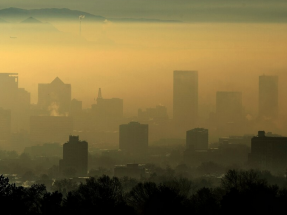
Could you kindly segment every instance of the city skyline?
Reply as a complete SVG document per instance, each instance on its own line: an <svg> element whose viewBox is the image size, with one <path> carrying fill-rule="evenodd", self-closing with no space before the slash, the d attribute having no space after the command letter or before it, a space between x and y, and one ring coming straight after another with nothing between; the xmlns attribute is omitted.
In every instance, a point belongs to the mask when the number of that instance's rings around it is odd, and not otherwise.
<svg viewBox="0 0 287 215"><path fill-rule="evenodd" d="M0 33L1 47L0 53L3 73L20 73L19 87L24 88L31 93L31 103L37 103L37 83L49 83L58 75L64 82L73 84L72 94L74 99L80 99L84 108L88 108L94 101L98 88L105 89L105 95L109 98L115 97L124 99L128 115L135 115L138 107L149 107L160 104L165 105L170 116L172 112L172 78L169 74L174 70L194 70L199 71L199 104L206 104L201 110L213 109L215 91L242 91L243 97L243 104L249 104L250 110L247 112L257 112L258 108L257 93L257 83L253 82L260 74L275 75L284 81L287 77L285 57L287 53L286 40L286 30L284 22L275 21L265 22L228 22L182 22L178 23L166 22L120 22L105 20L97 22L90 22L87 15L81 22L81 35L79 35L79 16L81 11L73 15L69 15L74 21L65 22L57 19L46 20L36 16L32 17L42 22L37 24L25 24L20 21L30 18L25 16L15 23L1 23ZM287 94L287 90L281 84L279 91L281 92L280 96ZM24 3L27 9L33 9L32 1ZM283 111L287 107L287 103L281 103ZM239 7L235 3L230 3L233 8Z"/></svg>
<svg viewBox="0 0 287 215"><path fill-rule="evenodd" d="M218 89L215 94L209 96L210 101L207 101L207 103L200 102L200 95L197 104L199 113L202 106L202 105L211 104L212 104L213 108L213 109L209 110L212 112L216 112L216 105L217 107L216 97L220 94L230 94L240 93L241 101L242 108L249 109L249 103L245 101L244 103L244 97L246 97L251 96L243 92L247 89L241 88L235 88L239 90L237 92L233 91L225 90L227 91L222 91ZM282 87L279 82L279 85L278 83L278 79L283 79L279 76L275 75L265 75L260 74L257 78L262 79L262 77L270 78L275 77L277 78L277 86L276 90L277 94L277 103L276 101L277 106L277 114L279 113L278 110L283 109L278 106L278 99L279 99L278 95L283 94L281 93L277 93L281 91ZM133 111L133 116L137 115L137 110L143 108L149 108L156 105L163 105L168 108L169 115L172 117L173 116L172 112L173 108L171 107L174 105L168 106L159 102L158 103L154 103L149 106L144 104L143 106L136 106L134 110ZM262 87L260 88L261 85L256 86L256 81L258 80L253 80L253 83L250 84L250 86L254 86L255 85L256 90L248 92L250 94L256 95L255 99L259 102L259 98L261 94L263 94L267 89L268 91L268 85L264 92L263 91L260 95L260 90ZM96 105L96 101L98 96L97 90L100 90L96 88L94 93L93 91L93 97L90 98L91 102L82 107L85 109L91 108L91 106ZM70 86L68 90L70 95L68 96L69 100L69 101L76 100L80 101L81 102L83 101L80 97L76 98L71 93L71 89L74 87L72 86L76 83L70 83L64 82L68 84L64 85ZM60 83L65 84L63 82L57 75L52 81L51 83ZM199 95L199 92L204 90L201 89L204 82L200 82L202 83L200 84L197 83L197 93L195 94ZM38 99L32 102L31 100L30 104L39 104L39 93L36 92L33 96L37 95ZM255 115L259 115L260 110L258 109L260 105L258 103L257 107L254 107L253 110L257 114ZM170 72L169 79L174 79L173 73L178 71L181 72L179 70L175 70ZM11 74L11 77L16 74L18 79L18 73L0 73L0 74L7 75ZM44 85L48 86L50 84L45 84L37 82L38 87L37 88L44 86ZM62 113L59 115L66 115L64 114L68 112L67 104L67 100L65 106L66 110ZM169 86L170 90L173 90L174 86L174 83ZM113 94L107 95L113 99L117 98L113 95ZM197 76L201 77L201 71L197 71ZM115 93L116 95L116 92L110 92L108 88L104 92ZM46 104L47 106L43 109L48 110L48 107L51 104ZM126 114L126 110L130 108L126 106L124 111ZM227 82L224 84L229 85L232 83L227 81ZM174 93L173 92L172 94L167 96L171 97ZM30 94L32 94L28 91L25 92ZM77 94L77 92L73 91L74 94ZM56 95L54 91L51 95L54 94ZM252 104L253 100L249 102ZM124 96L120 96L121 99ZM212 99L214 102L211 103ZM257 94L256 96L257 91L259 94ZM17 81L17 85L18 87L18 83ZM39 89L36 90L39 91ZM18 88L21 89L23 88ZM243 111L242 114L244 113Z"/></svg>
<svg viewBox="0 0 287 215"><path fill-rule="evenodd" d="M1 0L0 9L0 193L4 213L11 214L128 214L139 215L162 214L232 214L236 208L235 214L273 214L285 213L287 198L287 99L287 62L287 4L286 0L104 0Z"/></svg>

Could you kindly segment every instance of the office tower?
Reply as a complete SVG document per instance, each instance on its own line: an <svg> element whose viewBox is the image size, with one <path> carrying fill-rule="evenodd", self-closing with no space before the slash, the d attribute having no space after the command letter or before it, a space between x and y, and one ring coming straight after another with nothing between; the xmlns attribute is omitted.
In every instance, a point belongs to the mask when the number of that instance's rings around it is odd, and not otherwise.
<svg viewBox="0 0 287 215"><path fill-rule="evenodd" d="M173 76L173 118L175 123L190 127L196 123L198 114L198 71L174 71Z"/></svg>
<svg viewBox="0 0 287 215"><path fill-rule="evenodd" d="M263 76L259 76L259 117L265 119L272 119L277 118L278 114L278 76L269 76L261 75Z"/></svg>
<svg viewBox="0 0 287 215"><path fill-rule="evenodd" d="M0 73L0 107L4 108L5 109L10 109L14 108L17 104L17 99L14 98L17 97L18 97L18 73Z"/></svg>
<svg viewBox="0 0 287 215"><path fill-rule="evenodd" d="M253 137L251 140L251 153L249 154L248 161L252 168L258 168L263 170L267 170L280 171L285 172L287 167L287 137L274 137L266 136L264 131L258 131L258 136Z"/></svg>
<svg viewBox="0 0 287 215"><path fill-rule="evenodd" d="M207 150L208 148L208 129L200 128L196 128L188 131L186 131L186 149L189 150Z"/></svg>
<svg viewBox="0 0 287 215"><path fill-rule="evenodd" d="M26 89L20 88L18 86L18 73L0 73L0 108L4 108L6 110L10 110L11 112L11 128L13 132L17 132L20 130L29 130L29 122L30 100L30 93L25 90Z"/></svg>
<svg viewBox="0 0 287 215"><path fill-rule="evenodd" d="M62 116L31 116L30 119L30 139L35 142L39 143L56 142L64 142L66 139L66 137L73 133L73 121L72 117Z"/></svg>
<svg viewBox="0 0 287 215"><path fill-rule="evenodd" d="M240 92L217 92L216 95L216 113L218 121L223 123L230 122L236 122L242 119L242 93Z"/></svg>
<svg viewBox="0 0 287 215"><path fill-rule="evenodd" d="M118 98L105 99L102 97L101 88L99 88L97 100L97 104L92 105L92 111L98 119L103 120L117 120L122 119L123 115L123 100Z"/></svg>
<svg viewBox="0 0 287 215"><path fill-rule="evenodd" d="M137 122L131 122L127 124L123 124L119 126L119 149L130 154L141 155L146 155L148 150L148 125L146 124L141 124Z"/></svg>
<svg viewBox="0 0 287 215"><path fill-rule="evenodd" d="M63 147L63 159L59 161L59 165L60 173L61 173L68 176L83 176L87 175L88 167L88 143L85 141L81 141L79 140L79 136L73 136L69 135L69 141L64 144Z"/></svg>
<svg viewBox="0 0 287 215"><path fill-rule="evenodd" d="M54 116L66 115L69 113L71 98L71 86L72 85L63 83L57 76L51 83L47 84L38 84L38 107L42 110L47 112L47 115Z"/></svg>

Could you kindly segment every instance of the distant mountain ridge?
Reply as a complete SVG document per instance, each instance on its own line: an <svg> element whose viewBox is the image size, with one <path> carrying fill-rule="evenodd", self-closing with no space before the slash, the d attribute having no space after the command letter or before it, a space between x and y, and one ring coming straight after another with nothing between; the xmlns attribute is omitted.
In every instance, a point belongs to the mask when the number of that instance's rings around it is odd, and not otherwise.
<svg viewBox="0 0 287 215"><path fill-rule="evenodd" d="M35 9L25 10L27 9L15 8L11 7L11 8L0 9L0 19L7 20L8 22L12 21L17 22L27 19L30 17L32 17L39 20L48 22L51 21L60 20L75 21L79 19L79 16L84 15L86 21L92 21L101 22L106 20L110 20L116 22L179 22L181 21L173 20L148 19L140 18L141 19L128 18L111 18L111 19L101 16L95 15L85 12L77 10L72 10L65 8L51 8Z"/></svg>
<svg viewBox="0 0 287 215"><path fill-rule="evenodd" d="M22 23L42 23L42 22L32 17L30 17L26 19L21 22Z"/></svg>

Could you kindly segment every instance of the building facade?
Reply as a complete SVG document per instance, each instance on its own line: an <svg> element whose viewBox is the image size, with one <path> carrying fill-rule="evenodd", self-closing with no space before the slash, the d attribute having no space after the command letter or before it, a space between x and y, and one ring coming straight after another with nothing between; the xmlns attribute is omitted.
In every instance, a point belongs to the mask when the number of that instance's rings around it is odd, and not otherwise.
<svg viewBox="0 0 287 215"><path fill-rule="evenodd" d="M287 166L287 137L280 137L266 136L264 131L259 131L257 136L253 137L251 140L251 152L249 155L248 160L250 165L254 168L258 168L264 170L276 171L276 172L280 171L284 171L285 173Z"/></svg>
<svg viewBox="0 0 287 215"><path fill-rule="evenodd" d="M193 151L200 150L208 150L208 129L200 128L196 128L188 131L186 131L186 149L189 150L195 150Z"/></svg>
<svg viewBox="0 0 287 215"><path fill-rule="evenodd" d="M79 140L79 136L74 136L70 135L69 137L69 141L64 144L63 147L63 158L59 163L59 169L61 174L68 176L85 176L87 175L88 167L88 143L85 141L81 141Z"/></svg>
<svg viewBox="0 0 287 215"><path fill-rule="evenodd" d="M278 100L278 76L269 76L263 75L259 77L259 117L263 119L276 119L278 116L278 105L279 107Z"/></svg>
<svg viewBox="0 0 287 215"><path fill-rule="evenodd" d="M173 118L175 123L178 124L184 125L185 127L189 127L196 124L198 115L198 71L174 71L173 76Z"/></svg>
<svg viewBox="0 0 287 215"><path fill-rule="evenodd" d="M53 116L66 115L69 113L71 100L71 85L69 84L65 84L62 80L57 77L50 83L46 84L41 84L43 83L38 84L38 105L39 109L45 111L47 115Z"/></svg>
<svg viewBox="0 0 287 215"><path fill-rule="evenodd" d="M147 155L148 149L148 125L146 124L141 124L137 122L131 122L127 124L123 124L119 126L119 149L129 154L136 155Z"/></svg>
<svg viewBox="0 0 287 215"><path fill-rule="evenodd" d="M17 132L21 130L29 131L29 125L30 103L30 93L23 88L18 88L18 73L0 73L0 108L11 111L11 129L13 132Z"/></svg>

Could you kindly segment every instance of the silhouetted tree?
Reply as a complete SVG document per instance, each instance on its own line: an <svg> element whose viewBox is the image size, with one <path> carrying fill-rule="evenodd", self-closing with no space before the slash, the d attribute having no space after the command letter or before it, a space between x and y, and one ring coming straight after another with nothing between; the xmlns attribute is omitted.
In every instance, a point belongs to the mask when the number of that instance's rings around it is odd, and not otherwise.
<svg viewBox="0 0 287 215"><path fill-rule="evenodd" d="M57 214L61 214L63 212L62 209L62 194L56 191L57 192L49 193L45 193L42 199L41 204L41 213L45 215Z"/></svg>
<svg viewBox="0 0 287 215"><path fill-rule="evenodd" d="M118 178L111 178L108 176L103 176L97 179L93 178L88 179L85 184L81 184L76 191L69 192L67 196L64 200L64 210L66 214L84 214L89 213L106 214L123 213L128 214L132 214L132 210L126 204L123 197L122 189L121 184Z"/></svg>
<svg viewBox="0 0 287 215"><path fill-rule="evenodd" d="M187 207L186 208L187 200L184 196L180 195L180 191L174 188L171 188L164 185L159 185L158 187L155 183L149 182L144 183L140 183L134 187L131 191L128 196L128 203L134 207L137 213L143 215L147 214L151 215L156 214L161 214L165 215L172 214L185 214Z"/></svg>
<svg viewBox="0 0 287 215"><path fill-rule="evenodd" d="M240 214L248 212L253 215L258 214L273 214L274 208L278 193L279 189L277 186L269 186L266 181L266 180L259 178L259 175L256 171L252 170L247 171L229 170L222 180L222 186L226 193L222 198L221 205L222 210L222 214Z"/></svg>
<svg viewBox="0 0 287 215"><path fill-rule="evenodd" d="M193 213L196 214L212 215L219 214L220 206L220 200L219 202L218 197L216 194L212 189L208 188L202 188L195 193L191 198L191 204L190 206Z"/></svg>
<svg viewBox="0 0 287 215"><path fill-rule="evenodd" d="M77 183L69 179L64 179L60 180L56 180L51 188L51 190L55 192L57 191L63 195L65 197L68 193L69 192L73 191L77 189L78 189L78 187Z"/></svg>

